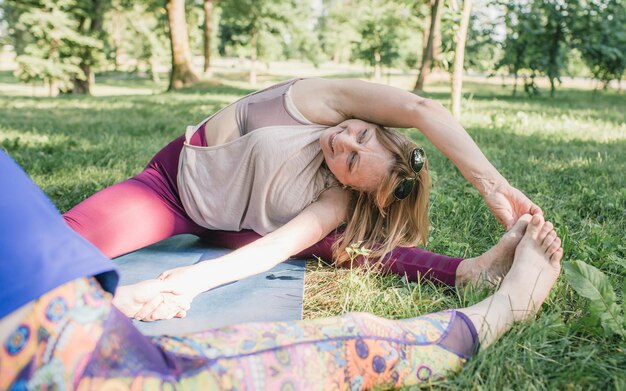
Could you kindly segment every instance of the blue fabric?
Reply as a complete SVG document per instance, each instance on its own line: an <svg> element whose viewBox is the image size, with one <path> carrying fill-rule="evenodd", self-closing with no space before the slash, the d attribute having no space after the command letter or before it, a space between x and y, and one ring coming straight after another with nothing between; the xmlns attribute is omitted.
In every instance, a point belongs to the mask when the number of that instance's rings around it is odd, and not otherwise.
<svg viewBox="0 0 626 391"><path fill-rule="evenodd" d="M25 173L4 151L0 150L0 318L49 291L69 281L86 276L95 276L106 291L113 293L119 279L113 263L89 243L68 227L53 204Z"/></svg>

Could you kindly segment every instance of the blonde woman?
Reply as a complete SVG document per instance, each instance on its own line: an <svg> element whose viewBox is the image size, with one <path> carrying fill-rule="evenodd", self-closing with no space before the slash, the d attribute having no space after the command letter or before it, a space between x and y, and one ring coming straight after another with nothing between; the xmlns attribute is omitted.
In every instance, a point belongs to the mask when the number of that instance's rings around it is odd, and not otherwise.
<svg viewBox="0 0 626 391"><path fill-rule="evenodd" d="M501 278L508 270L523 230L513 225L523 213L540 214L541 210L499 174L460 125L437 103L391 87L354 80L299 79L285 82L242 98L187 131L159 152L142 173L126 181L99 192L64 215L68 224L111 258L179 233L189 233L206 236L208 232L251 230L262 237L219 259L168 271L160 275L165 294L147 298L135 287L121 288L115 302L126 315L148 320L182 316L194 297L205 290L267 270L288 257L306 251L314 252L316 244L332 245L332 253L325 256L342 265L347 259L345 246L358 242L374 251L373 257L392 268L401 265L401 272L416 274L406 268L407 253L418 271L450 284ZM428 230L427 207L430 182L426 152L401 134L376 124L393 127L416 127L459 168L461 172L479 191L494 214L510 230L498 245L479 258L466 260L443 257L426 262L414 246L425 241ZM341 226L346 226L338 235L334 231Z"/></svg>

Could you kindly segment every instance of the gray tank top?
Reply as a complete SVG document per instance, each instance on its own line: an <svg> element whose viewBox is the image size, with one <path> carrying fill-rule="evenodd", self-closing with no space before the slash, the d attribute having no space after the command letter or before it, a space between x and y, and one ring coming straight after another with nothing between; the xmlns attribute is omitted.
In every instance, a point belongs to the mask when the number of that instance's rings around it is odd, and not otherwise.
<svg viewBox="0 0 626 391"><path fill-rule="evenodd" d="M322 191L338 183L322 164L324 160L319 143L319 136L328 127L320 125L265 126L219 146L206 147L191 145L189 141L199 126L191 126L187 128L184 145L179 160L178 186L183 206L195 223L210 229L236 231L243 229L251 229L262 235L272 232L295 217L305 208L319 197Z"/></svg>

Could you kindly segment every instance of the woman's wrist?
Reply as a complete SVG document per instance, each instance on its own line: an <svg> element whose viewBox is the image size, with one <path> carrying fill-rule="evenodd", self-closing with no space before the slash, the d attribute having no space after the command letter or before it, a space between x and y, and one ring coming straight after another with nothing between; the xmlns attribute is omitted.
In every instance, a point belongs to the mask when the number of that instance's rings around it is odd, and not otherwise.
<svg viewBox="0 0 626 391"><path fill-rule="evenodd" d="M485 197L497 192L504 186L508 186L509 184L507 180L500 174L496 171L495 173L491 173L488 175L477 174L473 174L470 181L482 196Z"/></svg>
<svg viewBox="0 0 626 391"><path fill-rule="evenodd" d="M165 272L159 277L165 284L167 290L175 294L195 297L196 296L201 293L212 288L206 283L208 282L207 273L202 266L206 262L200 262L200 263L183 267L172 269Z"/></svg>

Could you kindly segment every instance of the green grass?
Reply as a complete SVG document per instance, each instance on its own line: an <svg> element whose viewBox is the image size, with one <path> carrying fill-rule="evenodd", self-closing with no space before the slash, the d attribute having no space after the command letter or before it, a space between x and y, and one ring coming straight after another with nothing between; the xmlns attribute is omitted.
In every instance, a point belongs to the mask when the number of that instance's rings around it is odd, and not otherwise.
<svg viewBox="0 0 626 391"><path fill-rule="evenodd" d="M582 260L604 271L618 291L626 279L626 213L626 118L623 94L561 88L554 100L545 95L531 100L525 96L511 97L511 89L490 83L467 83L462 122L492 162L514 184L542 206L547 218L554 222L565 249L565 260ZM111 75L97 79L109 88L125 88L125 94L136 90L138 95L48 98L31 96L31 87L16 85L9 73L1 73L0 86L0 146L13 156L63 211L102 188L135 175L160 148L193 124L253 89L232 75L177 93L162 93L162 87L147 80ZM467 364L463 370L433 388L498 390L503 389L626 389L626 349L624 339L602 336L583 321L589 305L561 277L536 321L517 326L501 340ZM368 311L384 317L403 318L476 302L487 293L466 292L463 296L428 283L409 284L399 277L382 276L374 272L338 270L312 262L308 265L305 300L305 317L333 316L348 311ZM434 186L431 201L430 250L454 256L477 256L493 245L504 232L486 208L477 192L462 178L454 166L432 147L417 130L406 131L427 148L433 170ZM448 105L447 85L431 85L426 94ZM282 77L269 74L263 80L269 83Z"/></svg>

